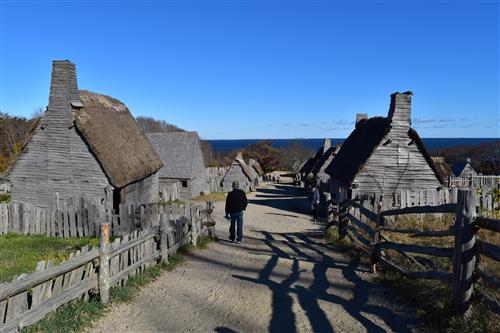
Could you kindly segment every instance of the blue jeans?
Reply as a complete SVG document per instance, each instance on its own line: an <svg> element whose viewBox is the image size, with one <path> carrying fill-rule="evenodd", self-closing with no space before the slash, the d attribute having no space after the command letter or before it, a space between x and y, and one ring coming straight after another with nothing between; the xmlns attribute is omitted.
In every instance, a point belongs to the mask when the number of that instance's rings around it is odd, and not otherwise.
<svg viewBox="0 0 500 333"><path fill-rule="evenodd" d="M242 241L243 235L243 212L237 212L239 213L234 213L230 214L231 225L230 226L230 240L235 240L235 229L237 226L237 231L236 240L238 241Z"/></svg>

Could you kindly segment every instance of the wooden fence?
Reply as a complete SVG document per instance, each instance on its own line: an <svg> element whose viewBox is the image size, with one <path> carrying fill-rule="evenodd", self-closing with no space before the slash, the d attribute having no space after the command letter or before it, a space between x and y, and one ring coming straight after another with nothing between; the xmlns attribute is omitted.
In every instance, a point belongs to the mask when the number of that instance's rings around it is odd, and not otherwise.
<svg viewBox="0 0 500 333"><path fill-rule="evenodd" d="M81 201L72 205L66 206L60 210L35 207L20 203L0 204L0 235L12 232L23 234L35 234L58 237L99 237L100 225L103 221L108 221L111 225L111 236L120 236L159 225L160 215L167 215L171 218L189 218L192 213L192 205L120 205L119 212L107 210L104 205L85 201Z"/></svg>
<svg viewBox="0 0 500 333"><path fill-rule="evenodd" d="M328 223L327 228L334 225L338 226L340 238L347 237L371 258L371 270L375 275L377 263L381 263L407 277L416 278L434 279L452 283L454 306L456 313L467 316L475 283L479 279L492 288L500 288L500 278L485 271L481 265L477 265L479 257L485 256L495 261L500 261L500 246L488 242L479 238L478 229L486 229L495 233L500 232L500 220L483 217L477 217L478 201L473 190L459 190L456 203L431 206L417 206L395 209L383 209L383 198L379 197L376 210L368 209L358 201L346 198L339 203L335 203L330 199L328 207ZM448 229L440 230L422 230L411 228L399 228L392 225L396 219L391 217L411 214L437 214L455 214L455 224ZM383 250L393 250L401 254L422 269L426 267L409 253L414 253L430 256L447 257L452 259L452 271L430 270L410 271L392 261ZM387 232L410 235L414 237L454 237L454 247L427 246L415 244L398 243L390 239ZM500 313L500 306L494 298L476 289L494 312Z"/></svg>
<svg viewBox="0 0 500 333"><path fill-rule="evenodd" d="M14 279L9 283L0 284L0 333L15 332L38 321L61 306L74 300L88 300L90 294L97 294L105 305L109 300L109 288L126 285L129 278L141 273L144 269L165 262L183 245L189 243L195 244L205 228L211 233L215 223L212 204L208 203L206 208L196 205L190 218L178 218L172 214L160 214L159 224L140 231L133 231L109 243L111 225L107 223L100 224L100 246L92 248L85 247L75 253L71 254L69 259L57 265L50 261L42 261L37 264L36 271L29 275L22 275Z"/></svg>
<svg viewBox="0 0 500 333"><path fill-rule="evenodd" d="M472 176L467 178L457 177L449 177L448 182L449 187L460 187L483 188L498 188L500 185L500 175L478 175L476 176Z"/></svg>

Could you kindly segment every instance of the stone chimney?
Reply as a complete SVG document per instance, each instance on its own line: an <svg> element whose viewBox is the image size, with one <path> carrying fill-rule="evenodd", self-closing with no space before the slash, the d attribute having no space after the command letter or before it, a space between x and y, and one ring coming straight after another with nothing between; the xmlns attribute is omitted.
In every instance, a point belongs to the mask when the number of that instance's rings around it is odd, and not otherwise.
<svg viewBox="0 0 500 333"><path fill-rule="evenodd" d="M44 117L47 122L59 124L66 126L71 126L73 123L72 107L78 108L83 106L79 97L76 75L76 67L72 62L65 60L63 61L53 61L52 68L51 82L49 100L49 104L44 116Z"/></svg>
<svg viewBox="0 0 500 333"><path fill-rule="evenodd" d="M365 113L357 113L356 116L356 120L355 124L358 124L360 121L368 119L368 115Z"/></svg>
<svg viewBox="0 0 500 333"><path fill-rule="evenodd" d="M331 139L327 138L324 139L323 150L323 154L327 152L326 151L331 147Z"/></svg>
<svg viewBox="0 0 500 333"><path fill-rule="evenodd" d="M391 95L391 100L389 112L388 117L391 121L392 127L400 127L409 128L411 125L411 102L412 92L408 91L409 92L400 93L396 92Z"/></svg>

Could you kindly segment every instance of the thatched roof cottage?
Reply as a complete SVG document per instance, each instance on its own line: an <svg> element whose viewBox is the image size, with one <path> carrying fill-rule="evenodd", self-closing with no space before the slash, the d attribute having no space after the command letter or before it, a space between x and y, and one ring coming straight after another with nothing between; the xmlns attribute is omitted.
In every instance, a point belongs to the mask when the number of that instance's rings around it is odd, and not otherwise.
<svg viewBox="0 0 500 333"><path fill-rule="evenodd" d="M309 176L313 176L315 182L316 173L315 175L314 170L319 171L320 166L316 166L320 163L325 162L322 158L326 154L330 155L334 150L330 149L332 148L331 143L331 139L324 139L323 145L319 148L315 155L307 160L307 161L303 166L300 171L301 179L304 179L304 186L307 190L310 185L307 180Z"/></svg>
<svg viewBox="0 0 500 333"><path fill-rule="evenodd" d="M238 153L235 159L232 163L229 169L222 180L222 187L223 191L228 192L232 190L232 184L234 181L238 181L240 185L240 189L247 191L254 190L255 172L252 172L252 168L247 165L242 156L242 152L238 152Z"/></svg>
<svg viewBox="0 0 500 333"><path fill-rule="evenodd" d="M318 186L321 191L328 191L328 185L330 177L325 171L332 161L336 155L340 148L340 144L335 146L331 146L325 151L321 157L314 166L311 171Z"/></svg>
<svg viewBox="0 0 500 333"><path fill-rule="evenodd" d="M448 164L445 160L444 157L439 157L433 156L432 159L436 168L437 172L439 173L441 178L447 186L450 186L449 182L450 178L450 177L454 177L453 172Z"/></svg>
<svg viewBox="0 0 500 333"><path fill-rule="evenodd" d="M468 158L464 161L456 162L452 165L452 170L455 176L457 177L464 178L468 178L472 176L476 176L478 175L476 171L474 169L471 164L471 160L472 159Z"/></svg>
<svg viewBox="0 0 500 333"><path fill-rule="evenodd" d="M377 195L383 193L386 198L390 197L395 191L410 190L437 189L443 186L444 181L416 131L411 128L411 92L392 94L388 116L367 118L363 117L357 117L357 122L354 130L344 142L337 155L326 169L331 178L332 188L332 194L352 192L352 196L371 194Z"/></svg>
<svg viewBox="0 0 500 333"><path fill-rule="evenodd" d="M113 200L115 207L120 203L152 203L158 200L158 177L157 172L162 166L162 162L127 108L123 103L111 97L82 90L78 90L75 65L69 61L53 61L49 102L47 110L36 124L26 141L19 156L8 172L12 187L12 201L28 203L40 207L55 207L59 201L83 197L94 198L108 198L108 202Z"/></svg>
<svg viewBox="0 0 500 333"><path fill-rule="evenodd" d="M159 178L160 194L164 188L170 188L171 183L180 182L180 199L186 200L194 198L204 193L210 193L209 185L204 163L202 150L199 137L196 132L173 132L169 133L148 133L147 136L161 158L164 165L159 171Z"/></svg>
<svg viewBox="0 0 500 333"><path fill-rule="evenodd" d="M248 165L254 169L258 175L259 176L259 180L262 180L262 178L265 174L265 173L261 165L258 160L254 158L250 158L248 162Z"/></svg>

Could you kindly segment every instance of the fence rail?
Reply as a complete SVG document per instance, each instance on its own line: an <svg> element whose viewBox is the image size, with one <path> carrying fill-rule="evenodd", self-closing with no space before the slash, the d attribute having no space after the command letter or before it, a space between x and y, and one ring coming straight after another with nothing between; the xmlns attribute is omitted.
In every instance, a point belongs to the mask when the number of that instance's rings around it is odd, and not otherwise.
<svg viewBox="0 0 500 333"><path fill-rule="evenodd" d="M328 228L337 225L340 238L348 237L355 245L371 257L371 272L375 274L377 264L381 263L407 277L433 279L451 282L453 287L453 295L455 311L463 316L467 316L475 282L478 278L483 281L491 288L500 288L500 278L486 271L482 265L477 264L483 256L495 261L500 261L500 246L481 239L477 234L478 230L485 229L491 232L500 232L500 220L481 216L476 217L480 202L474 190L458 190L457 195L457 202L453 204L448 203L435 206L414 206L397 209L383 210L383 196L378 197L377 207L370 209L357 200L345 199L339 204L332 200L327 194ZM407 214L424 214L427 213L450 213L455 215L455 223L447 229L437 230L421 230L414 228L405 228L397 227L390 225L395 221L394 217ZM403 255L421 268L426 268L412 253L428 256L446 257L451 259L453 268L452 272L436 270L416 271L410 271L394 262L386 254L383 250L393 250ZM394 242L384 232L401 233L416 237L453 237L454 247L431 246ZM498 311L500 307L493 296L485 295L493 311ZM477 291L484 296L484 291Z"/></svg>
<svg viewBox="0 0 500 333"><path fill-rule="evenodd" d="M15 332L34 323L66 303L77 299L88 300L91 293L99 295L101 302L106 304L109 300L109 291L111 287L125 285L129 278L141 273L146 268L165 262L183 245L189 243L196 244L204 229L214 237L213 227L215 223L213 215L213 204L209 201L206 207L192 206L190 215L166 213L159 213L159 223L141 231L135 230L110 243L110 230L112 226L103 219L100 225L100 246L92 248L85 247L71 254L68 260L56 265L51 261L42 261L37 264L36 271L28 276L24 274L7 283L0 284L0 333Z"/></svg>

